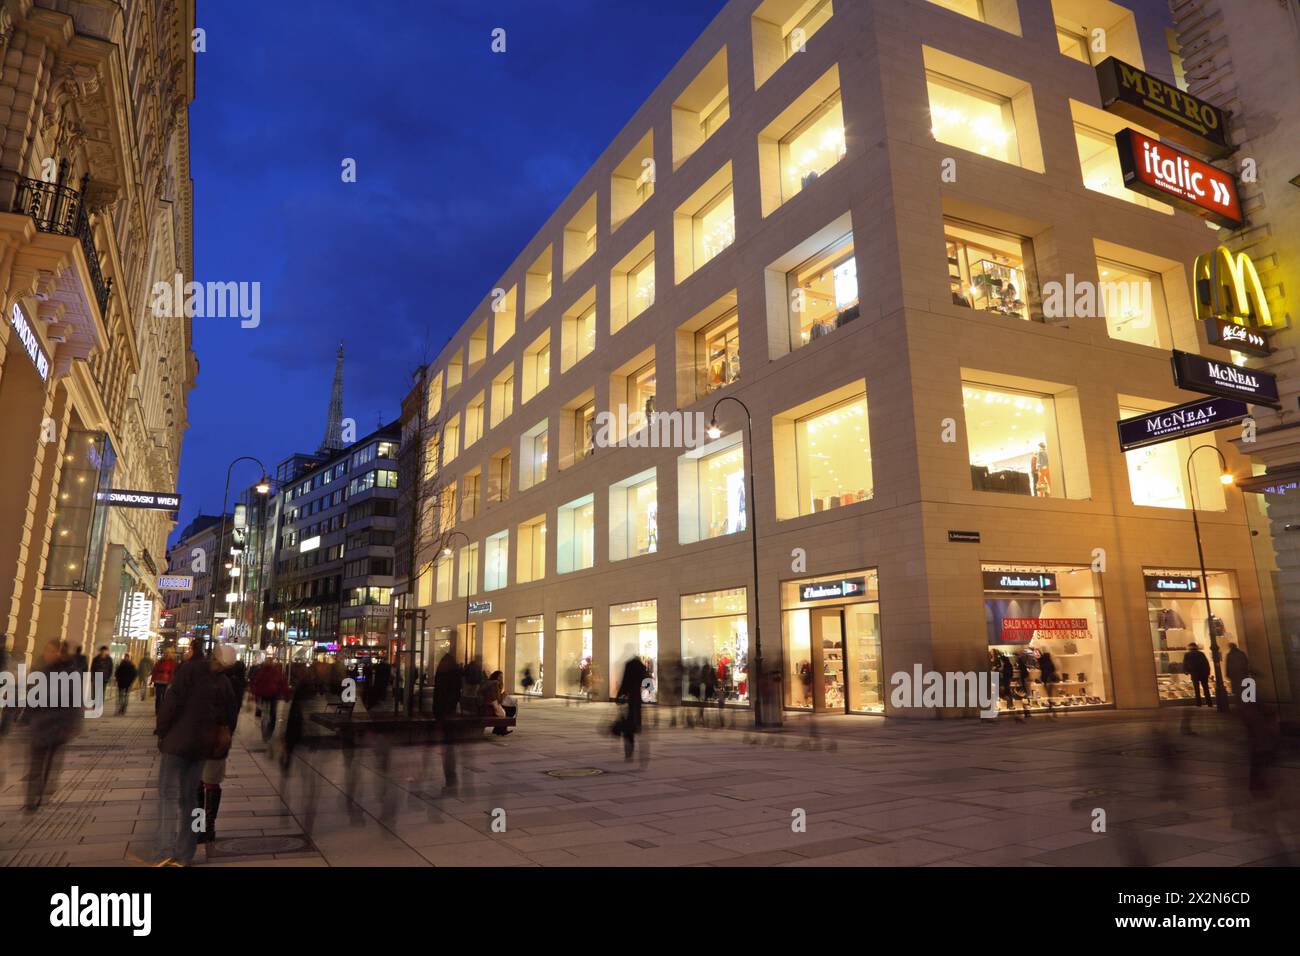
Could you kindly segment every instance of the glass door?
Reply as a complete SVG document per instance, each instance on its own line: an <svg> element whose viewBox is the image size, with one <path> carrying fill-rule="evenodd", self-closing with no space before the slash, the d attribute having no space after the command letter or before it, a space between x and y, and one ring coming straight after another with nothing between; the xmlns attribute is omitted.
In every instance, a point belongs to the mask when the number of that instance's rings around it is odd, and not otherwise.
<svg viewBox="0 0 1300 956"><path fill-rule="evenodd" d="M817 712L847 712L843 609L837 607L811 610L814 673L816 678L814 685L815 708Z"/></svg>

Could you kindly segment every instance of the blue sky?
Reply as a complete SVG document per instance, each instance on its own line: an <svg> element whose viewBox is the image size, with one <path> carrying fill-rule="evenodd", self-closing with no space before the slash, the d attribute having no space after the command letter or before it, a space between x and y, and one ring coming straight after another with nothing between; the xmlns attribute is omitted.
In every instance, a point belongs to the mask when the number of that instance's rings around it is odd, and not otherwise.
<svg viewBox="0 0 1300 956"><path fill-rule="evenodd" d="M316 0L198 0L198 25L205 29L207 50L197 55L196 97L190 112L196 280L261 282L261 324L245 330L235 318L194 318L194 345L201 367L181 459L182 527L199 511L218 512L227 465L240 454L260 457L270 468L296 450L313 451L323 435L336 345L346 343L344 415L356 419L359 436L397 415L412 373L426 354L434 356L723 4L724 0ZM256 465L236 465L233 489L256 480ZM357 182L344 184L340 174L344 157L357 160ZM492 30L506 30L507 53L491 53Z"/></svg>

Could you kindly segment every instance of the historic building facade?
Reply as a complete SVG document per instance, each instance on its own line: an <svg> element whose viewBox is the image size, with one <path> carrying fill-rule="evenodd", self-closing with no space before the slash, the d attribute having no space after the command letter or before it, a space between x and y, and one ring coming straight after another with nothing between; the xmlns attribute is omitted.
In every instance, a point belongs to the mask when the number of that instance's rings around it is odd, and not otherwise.
<svg viewBox="0 0 1300 956"><path fill-rule="evenodd" d="M1230 361L1196 319L1192 264L1227 233L1126 186L1117 133L1159 134L1103 108L1096 67L1109 56L1174 82L1176 53L1163 3L1092 0L732 0L697 40L428 367L403 407L409 455L422 480L408 522L420 532L406 559L415 583L400 600L424 611L423 666L450 652L502 669L517 693L609 696L631 654L643 657L654 679L643 693L660 701L703 697L745 707L756 699L759 667L779 679L773 703L785 709L911 716L935 714L934 700L895 691L914 676L1000 671L1027 707L1148 707L1192 702L1196 692L1182 661L1192 644L1242 647L1267 695L1287 696L1270 575L1258 571L1259 499L1224 485L1218 453L1235 479L1251 472L1224 430L1121 449L1116 426L1197 398L1170 375L1174 349ZM1191 507L1198 510L1207 574L1200 570Z"/></svg>
<svg viewBox="0 0 1300 956"><path fill-rule="evenodd" d="M128 627L132 634L155 631L162 602L156 584L175 517L166 511L104 506L97 493L111 488L174 492L190 390L197 374L188 319L154 315L153 283L192 276L192 208L187 110L193 94L194 3L171 0L68 3L51 0L6 0L0 8L0 421L0 626L18 660L30 660L38 643L55 637L88 647L114 643Z"/></svg>

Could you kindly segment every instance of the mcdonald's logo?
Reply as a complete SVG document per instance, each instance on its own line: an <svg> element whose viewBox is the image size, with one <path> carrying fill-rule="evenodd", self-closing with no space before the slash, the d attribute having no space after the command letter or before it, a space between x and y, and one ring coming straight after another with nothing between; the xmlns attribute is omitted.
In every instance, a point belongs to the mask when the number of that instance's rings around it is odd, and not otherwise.
<svg viewBox="0 0 1300 956"><path fill-rule="evenodd" d="M1212 252L1196 257L1194 268L1194 284L1198 318L1204 320L1224 318L1239 324L1261 329L1271 329L1273 325L1271 314L1256 267L1251 258L1244 252L1234 254L1227 247L1220 245Z"/></svg>

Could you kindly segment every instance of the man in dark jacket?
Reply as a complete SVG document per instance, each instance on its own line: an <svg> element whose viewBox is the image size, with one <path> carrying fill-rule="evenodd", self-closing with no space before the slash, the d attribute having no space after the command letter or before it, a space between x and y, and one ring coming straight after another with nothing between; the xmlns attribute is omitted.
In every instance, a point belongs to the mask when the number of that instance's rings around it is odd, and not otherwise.
<svg viewBox="0 0 1300 956"><path fill-rule="evenodd" d="M30 762L27 800L24 808L29 812L36 812L47 793L53 790L57 783L60 758L62 747L80 732L83 715L83 699L81 683L85 673L77 670L74 658L59 641L50 641L43 650L43 663L37 672L44 675L45 695L38 706L29 698L27 709L30 731Z"/></svg>
<svg viewBox="0 0 1300 956"><path fill-rule="evenodd" d="M453 654L447 652L437 664L433 681L433 706L442 745L442 757L445 785L449 787L454 785L457 777L453 718L459 705L463 687L462 671Z"/></svg>
<svg viewBox="0 0 1300 956"><path fill-rule="evenodd" d="M1230 683L1233 696L1240 702L1243 683L1249 675L1249 663L1247 655L1240 649L1236 643L1229 642L1229 650L1225 659L1226 674Z"/></svg>
<svg viewBox="0 0 1300 956"><path fill-rule="evenodd" d="M1184 671L1190 678L1194 686L1195 702L1198 707L1202 705L1201 696L1204 689L1205 701L1206 706L1213 706L1213 701L1209 689L1210 664L1208 658L1199 650L1198 645L1193 642L1188 644L1188 649L1183 658L1182 662Z"/></svg>
<svg viewBox="0 0 1300 956"><path fill-rule="evenodd" d="M117 714L122 716L126 713L132 686L137 676L137 670L130 658L130 653L125 653L114 674L118 693Z"/></svg>
<svg viewBox="0 0 1300 956"><path fill-rule="evenodd" d="M101 646L97 655L91 664L90 673L91 701L101 705L106 702L100 695L106 695L108 688L113 681L114 669L113 662L107 646Z"/></svg>
<svg viewBox="0 0 1300 956"><path fill-rule="evenodd" d="M625 756L628 761L632 760L635 743L635 735L641 730L642 704L642 686L647 677L647 670L644 663L630 646L625 652L630 655L624 667L616 699L627 707L621 719Z"/></svg>
<svg viewBox="0 0 1300 956"><path fill-rule="evenodd" d="M195 823L200 781L206 759L218 756L219 728L225 727L233 706L233 693L226 675L214 671L199 649L195 655L177 668L157 717L156 733L161 754L159 785L160 810L156 844L156 857L161 865L190 865L196 850Z"/></svg>

